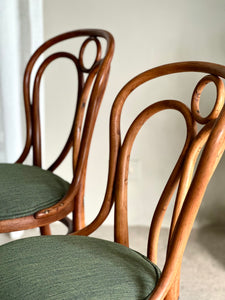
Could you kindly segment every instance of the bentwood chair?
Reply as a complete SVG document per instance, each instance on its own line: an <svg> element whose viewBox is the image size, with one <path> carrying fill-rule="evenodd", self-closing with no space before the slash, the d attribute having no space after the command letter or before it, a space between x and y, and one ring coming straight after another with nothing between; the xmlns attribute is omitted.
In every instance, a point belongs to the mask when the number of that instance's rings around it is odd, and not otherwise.
<svg viewBox="0 0 225 300"><path fill-rule="evenodd" d="M39 236L11 242L0 247L0 276L1 284L0 295L1 299L127 299L178 299L179 293L179 277L182 258L190 232L208 183L223 153L225 146L225 123L224 90L223 82L221 78L225 79L225 66L203 62L181 62L161 66L149 70L139 75L126 84L117 96L111 112L110 127L110 155L108 184L104 201L98 216L90 225L70 235L64 236ZM184 137L184 146L159 200L152 221L149 234L147 255L145 256L129 248L128 237L127 196L128 174L130 155L136 136L148 119L160 112L174 110L183 117L186 129L186 137ZM174 100L164 100L149 104L135 119L127 131L124 139L122 139L120 124L120 118L123 106L128 97L134 90L150 80L165 76L170 80L169 75L183 72L199 72L204 74L201 80L197 84L192 95L190 109L180 101ZM176 194L168 244L167 253L162 272L157 265L157 247L160 228L166 210L174 191ZM112 199L115 199L115 242L80 235L87 235L94 231L103 221L112 207ZM216 101L212 111L207 117L202 117L199 108L200 96L205 86L211 82L215 84L217 91Z"/></svg>
<svg viewBox="0 0 225 300"><path fill-rule="evenodd" d="M61 34L47 41L37 49L30 59L25 70L23 86L26 121L26 140L23 152L15 164L0 164L0 232L8 232L40 227L42 234L50 234L49 224L60 219L71 230L77 230L84 226L84 206L83 202L85 182L85 176L89 150L95 123L107 83L112 58L114 50L114 40L111 34L107 31L95 29L84 29ZM41 81L47 67L60 59L68 60L74 68L77 74L77 82L73 83L77 90L77 100L74 106L74 118L71 124L71 129L68 136L65 135L65 143L57 157L46 171L42 165L42 137L39 98ZM71 165L73 172L73 177L70 183L53 173L58 166L62 163L67 155L72 153ZM83 168L81 178L76 176L77 165L81 164L79 157L81 143L83 147L82 164ZM58 50L60 46L64 49L69 47L64 45L64 41L75 39L70 52L64 50ZM30 151L33 155L33 165L29 166L24 163ZM66 215L73 211L73 223L69 220ZM52 49L52 53L40 61L44 54ZM87 55L93 57L93 61L87 65ZM67 105L66 99L62 99L65 105ZM88 44L94 44L95 49ZM58 49L54 48L57 43ZM63 119L58 121L63 123Z"/></svg>

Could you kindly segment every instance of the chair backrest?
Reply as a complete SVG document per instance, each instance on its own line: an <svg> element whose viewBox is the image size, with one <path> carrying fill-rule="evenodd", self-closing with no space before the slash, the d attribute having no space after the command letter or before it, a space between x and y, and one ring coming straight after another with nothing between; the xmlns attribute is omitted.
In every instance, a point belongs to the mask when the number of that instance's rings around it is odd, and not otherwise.
<svg viewBox="0 0 225 300"><path fill-rule="evenodd" d="M127 83L118 95L114 103L111 114L111 150L112 148L111 161L118 159L115 187L115 241L125 245L129 247L128 228L127 203L127 193L129 162L131 152L136 136L147 120L157 113L164 110L171 109L179 111L184 118L186 125L186 138L183 149L162 193L156 208L151 224L148 245L148 256L153 262L157 263L157 247L160 230L165 213L173 194L176 192L174 208L171 223L170 234L168 244L167 255L161 277L158 285L150 299L163 299L170 291L179 273L183 253L202 199L210 179L223 153L225 146L225 119L224 96L224 86L221 78L225 78L225 67L220 65L204 62L181 62L161 66L149 70L137 76ZM153 79L166 75L169 81L169 74L179 73L184 72L195 72L208 73L197 84L192 96L191 103L191 109L179 101L173 100L164 100L151 104L138 115L129 128L123 140L121 134L120 123L121 113L125 102L132 91L144 83ZM202 92L205 86L212 81L215 85L217 90L217 98L212 112L206 117L202 117L199 106L200 98ZM174 295L169 299L177 299ZM197 130L198 125L201 124L201 128Z"/></svg>
<svg viewBox="0 0 225 300"><path fill-rule="evenodd" d="M44 71L52 62L61 58L66 58L73 64L76 70L78 79L77 88L77 99L75 113L73 121L69 135L63 148L56 159L48 169L53 172L65 158L72 147L73 151L73 171L75 172L81 143L85 144L83 159L85 160L84 165L87 163L88 154L92 135L95 123L107 82L111 62L114 50L114 40L111 34L107 31L95 29L85 29L68 32L61 34L47 41L37 49L30 59L25 70L23 88L27 130L25 147L17 162L22 163L26 158L31 148L33 152L33 164L42 167L41 137L40 114L39 99L40 85ZM38 59L42 54L51 47L56 44L75 37L80 43L80 48L74 49L74 53L63 51L58 51L51 54L40 63ZM88 43L95 43L96 47L96 55L90 67L86 67L84 61L84 57ZM78 50L79 55L75 55L75 50ZM34 80L32 84L32 77Z"/></svg>

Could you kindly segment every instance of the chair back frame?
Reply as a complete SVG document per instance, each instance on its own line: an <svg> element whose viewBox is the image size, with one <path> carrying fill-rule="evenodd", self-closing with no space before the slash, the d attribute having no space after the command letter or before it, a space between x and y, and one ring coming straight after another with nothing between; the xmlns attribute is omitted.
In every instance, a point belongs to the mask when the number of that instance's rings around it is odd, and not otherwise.
<svg viewBox="0 0 225 300"><path fill-rule="evenodd" d="M115 154L114 160L118 159L115 184L115 241L129 247L127 208L127 193L129 162L132 146L139 131L147 120L153 115L160 111L167 109L171 109L178 110L183 116L185 120L187 129L186 139L180 156L159 199L151 224L150 229L147 255L152 262L157 263L157 249L160 230L164 216L173 194L178 186L178 190L175 202L170 231L170 235L168 243L167 256L160 280L150 299L168 299L166 300L178 299L179 295L179 275L182 258L192 227L198 211L207 186L212 175L225 149L225 127L224 88L223 82L221 78L225 79L225 67L221 65L204 62L187 62L173 63L154 68L140 74L127 83L118 95L114 103L111 114L111 141ZM151 105L141 112L133 122L127 131L124 139L122 142L120 127L120 120L123 106L128 97L137 87L150 80L167 75L182 72L198 72L210 74L203 77L197 85L193 93L191 105L191 109L187 108L183 103L173 100L168 100L160 101ZM204 88L209 82L213 82L216 86L217 90L217 98L212 112L206 117L202 117L199 110L199 103L201 94ZM197 159L202 148L204 148L197 166L194 176L193 175ZM205 125L198 133L197 131L197 123Z"/></svg>
<svg viewBox="0 0 225 300"><path fill-rule="evenodd" d="M26 139L24 148L16 163L23 163L32 148L33 154L33 164L42 168L41 137L40 112L39 102L40 90L40 85L44 71L55 60L61 58L67 58L73 63L77 71L78 77L78 83L77 100L74 119L68 138L62 150L56 159L51 165L48 170L53 172L65 158L72 147L73 155L72 163L73 171L73 178L68 192L59 203L49 208L39 211L35 215L16 219L6 220L0 221L0 232L7 232L45 226L52 222L62 219L69 213L73 211L74 217L74 226L73 230L78 230L84 227L84 211L83 202L86 172L87 164L91 141L95 124L107 83L110 69L110 66L114 51L114 38L109 32L99 29L82 29L61 34L47 41L41 46L36 51L31 57L25 70L23 85L25 114L26 118ZM83 37L84 40L80 48L79 56L63 51L57 52L48 56L40 65L35 75L33 86L31 80L33 69L39 57L49 48L58 43L70 39ZM96 46L96 55L92 64L89 68L84 66L84 54L87 46L90 42L94 42ZM102 53L102 47L100 38L106 41L105 53Z"/></svg>

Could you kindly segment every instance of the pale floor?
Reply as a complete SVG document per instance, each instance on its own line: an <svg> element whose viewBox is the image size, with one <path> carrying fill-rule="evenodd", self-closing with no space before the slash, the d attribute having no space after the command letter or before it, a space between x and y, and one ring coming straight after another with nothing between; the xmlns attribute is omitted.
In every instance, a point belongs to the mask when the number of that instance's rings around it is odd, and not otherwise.
<svg viewBox="0 0 225 300"><path fill-rule="evenodd" d="M225 300L225 226L211 226L193 230L192 234L185 252L182 268L181 287L181 292L180 299L185 300ZM144 254L146 251L146 242L148 231L147 227L130 227L130 246ZM102 226L93 236L104 238L109 240L113 240L113 231L111 227L107 226ZM167 229L163 229L160 237L159 256L158 261L162 261L165 252L165 248L168 231ZM55 223L52 228L53 234L65 234L65 228L59 223ZM0 234L0 245L11 240L9 234ZM38 230L29 230L22 236L38 235Z"/></svg>

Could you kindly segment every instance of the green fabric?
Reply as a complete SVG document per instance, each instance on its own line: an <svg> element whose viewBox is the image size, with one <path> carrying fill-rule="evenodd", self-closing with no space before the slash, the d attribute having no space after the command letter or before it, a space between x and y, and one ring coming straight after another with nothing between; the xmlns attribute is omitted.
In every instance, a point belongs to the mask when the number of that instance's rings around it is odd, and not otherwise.
<svg viewBox="0 0 225 300"><path fill-rule="evenodd" d="M49 171L44 170L38 167L19 164L0 164L0 220L16 218L26 216L33 214L39 210L46 208L55 204L65 195L69 187L69 183Z"/></svg>
<svg viewBox="0 0 225 300"><path fill-rule="evenodd" d="M40 236L14 241L0 247L0 299L36 300L55 299L94 299L98 300L141 299L147 299L154 288L160 275L159 269L144 256L126 247L116 243L90 237L76 236Z"/></svg>

